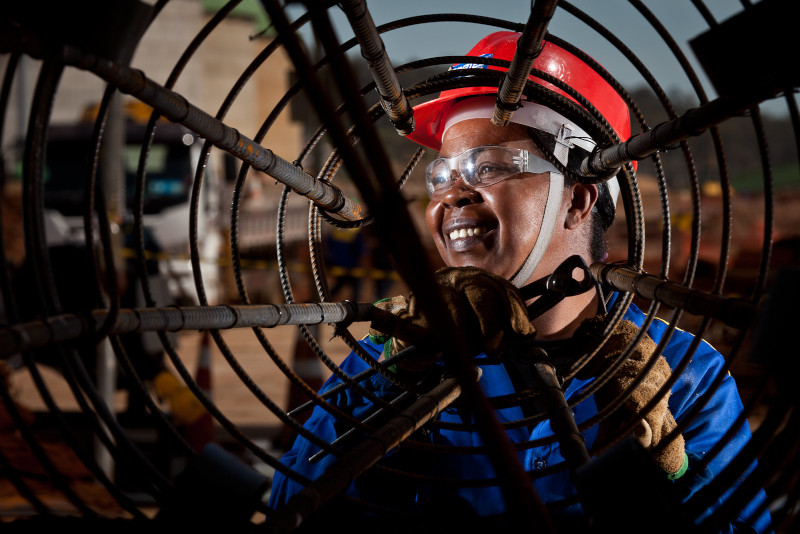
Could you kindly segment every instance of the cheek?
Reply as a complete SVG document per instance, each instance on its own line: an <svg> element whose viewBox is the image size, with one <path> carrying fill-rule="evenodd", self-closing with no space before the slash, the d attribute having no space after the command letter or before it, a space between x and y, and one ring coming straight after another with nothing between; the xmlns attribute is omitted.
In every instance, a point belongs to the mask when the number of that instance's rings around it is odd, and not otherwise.
<svg viewBox="0 0 800 534"><path fill-rule="evenodd" d="M518 261L530 251L538 238L547 201L549 188L547 183L531 183L526 187L518 187L523 184L517 183L508 183L508 191L499 191L492 200L493 208L503 229L501 236L502 253L508 254L508 260Z"/></svg>
<svg viewBox="0 0 800 534"><path fill-rule="evenodd" d="M430 234L433 238L437 246L440 247L442 241L440 231L442 223L443 213L443 208L441 204L436 202L431 201L426 208L425 215L425 219L428 230Z"/></svg>
<svg viewBox="0 0 800 534"><path fill-rule="evenodd" d="M548 185L540 184L524 184L524 182L509 182L504 189L498 189L496 194L490 200L494 211L501 223L505 224L511 230L510 235L515 237L530 236L531 232L537 233L541 223L541 219L548 196Z"/></svg>

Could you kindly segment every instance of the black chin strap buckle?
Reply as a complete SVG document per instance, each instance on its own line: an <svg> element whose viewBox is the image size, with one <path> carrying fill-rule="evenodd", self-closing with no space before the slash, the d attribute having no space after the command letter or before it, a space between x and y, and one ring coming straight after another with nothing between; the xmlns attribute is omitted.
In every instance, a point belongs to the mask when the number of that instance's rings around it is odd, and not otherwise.
<svg viewBox="0 0 800 534"><path fill-rule="evenodd" d="M540 297L527 307L529 317L533 319L546 312L565 298L587 292L595 287L594 280L587 264L580 255L573 255L562 262L553 273L540 279L523 286L519 291L525 301L536 297ZM575 278L576 270L581 271L582 279Z"/></svg>

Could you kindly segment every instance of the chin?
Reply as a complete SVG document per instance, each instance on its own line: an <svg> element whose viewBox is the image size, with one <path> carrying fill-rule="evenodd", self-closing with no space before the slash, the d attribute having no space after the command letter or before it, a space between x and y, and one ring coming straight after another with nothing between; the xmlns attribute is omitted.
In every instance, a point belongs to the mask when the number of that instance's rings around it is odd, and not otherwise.
<svg viewBox="0 0 800 534"><path fill-rule="evenodd" d="M499 266L495 264L487 262L482 258L453 258L450 260L445 260L446 265L453 267L473 267L481 269L502 277L508 279L512 276L513 273L507 273Z"/></svg>

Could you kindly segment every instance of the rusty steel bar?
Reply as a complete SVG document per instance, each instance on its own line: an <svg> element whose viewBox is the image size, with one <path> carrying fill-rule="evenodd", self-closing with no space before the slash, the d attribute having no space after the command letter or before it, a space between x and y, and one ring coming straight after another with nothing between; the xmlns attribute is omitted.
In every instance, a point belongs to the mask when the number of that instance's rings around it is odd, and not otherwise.
<svg viewBox="0 0 800 534"><path fill-rule="evenodd" d="M748 299L721 296L699 290L692 289L677 283L669 281L654 275L638 272L627 267L611 265L597 262L590 267L593 276L602 283L607 283L615 289L631 293L651 301L655 300L671 308L680 309L692 314L713 317L734 328L740 329L750 327L756 315L757 307Z"/></svg>
<svg viewBox="0 0 800 534"><path fill-rule="evenodd" d="M315 303L276 305L233 305L122 309L109 332L115 334L150 331L165 331L271 327L287 325L330 323L368 320L375 313L379 314L384 311L375 309L371 304L344 302L340 303ZM75 314L59 314L46 319L23 323L0 329L0 358L55 343L74 340L93 332L102 324L109 312L105 310L96 310L89 317Z"/></svg>
<svg viewBox="0 0 800 534"><path fill-rule="evenodd" d="M645 158L657 152L670 149L693 136L699 136L707 130L756 106L765 100L774 96L779 91L762 90L758 91L738 93L730 97L721 97L699 106L688 110L681 116L658 124L652 129L636 135L623 142L604 149L597 150L583 160L580 173L590 176L601 176L608 175L621 167L624 163Z"/></svg>
<svg viewBox="0 0 800 534"><path fill-rule="evenodd" d="M73 47L64 46L58 59L68 65L92 72L124 93L130 94L153 108L170 120L184 125L219 148L247 163L253 168L269 175L314 202L327 211L335 213L348 220L361 220L365 215L361 205L349 198L337 187L318 180L298 167L276 155L271 151L188 102L183 96L152 81L142 72L81 51Z"/></svg>
<svg viewBox="0 0 800 534"><path fill-rule="evenodd" d="M370 321L380 325L392 324L394 333L413 336L422 341L421 346L427 348L433 341L425 329L398 318L389 312L375 307L370 303L356 303L345 301L334 303L323 302L277 305L272 304L258 305L174 306L159 308L132 308L119 310L116 320L109 328L109 334L122 334L135 332L251 328L269 328L285 325L307 325L325 323L344 323ZM67 342L97 331L108 317L110 310L94 310L90 316L69 313L55 315L44 319L22 323L0 329L0 357L6 356L60 342Z"/></svg>
<svg viewBox="0 0 800 534"><path fill-rule="evenodd" d="M361 49L362 56L366 61L380 97L380 104L400 135L406 136L413 132L414 128L413 110L407 99L386 51L382 40L364 0L344 0L340 4L350 23Z"/></svg>
<svg viewBox="0 0 800 534"><path fill-rule="evenodd" d="M565 397L564 391L546 352L541 347L533 346L530 350L530 357L534 362L533 366L534 370L533 377L542 394L542 399L545 405L552 429L558 440L562 454L569 466L572 473L589 462L590 458L584 439L575 421L573 413Z"/></svg>
<svg viewBox="0 0 800 534"><path fill-rule="evenodd" d="M345 454L327 469L323 475L292 497L285 507L275 511L267 520L268 531L274 533L289 532L301 526L304 520L310 516L330 499L344 491L355 478L374 465L390 451L396 447L458 398L462 392L457 378L447 378L427 393L423 395L408 408L399 414L349 452ZM479 378L480 374L476 369L475 377Z"/></svg>
<svg viewBox="0 0 800 534"><path fill-rule="evenodd" d="M495 108L491 121L498 126L504 126L508 124L515 110L520 107L520 100L534 61L540 52L548 24L554 13L559 0L538 0L531 6L531 13L517 44L517 48L508 71L505 76L498 92Z"/></svg>

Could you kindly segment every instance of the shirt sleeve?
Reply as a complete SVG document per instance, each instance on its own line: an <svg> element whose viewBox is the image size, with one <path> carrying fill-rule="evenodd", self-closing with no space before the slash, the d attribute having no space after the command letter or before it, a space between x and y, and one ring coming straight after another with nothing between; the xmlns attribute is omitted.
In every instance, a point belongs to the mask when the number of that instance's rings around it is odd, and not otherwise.
<svg viewBox="0 0 800 534"><path fill-rule="evenodd" d="M679 424L692 417L683 433L686 451L689 461L689 471L677 482L685 501L689 499L701 488L720 473L744 447L751 437L748 421L737 422L743 411L743 407L734 378L723 370L724 360L721 354L705 341L700 341L687 367L673 386L669 402L670 409ZM753 517L767 497L761 489L750 502L738 514L730 526L728 532L770 532L771 520L767 511ZM672 368L676 367L684 357L695 338L688 332L676 330L664 351L664 355ZM702 471L697 467L702 458L721 440L733 425L737 425L736 431ZM736 489L737 484L725 492L698 520L702 521L721 505ZM708 395L708 400L701 407L698 403ZM723 377L718 385L714 384L721 372ZM755 468L755 461L750 469Z"/></svg>
<svg viewBox="0 0 800 534"><path fill-rule="evenodd" d="M299 435L290 450L284 454L280 461L299 475L311 480L318 478L337 459L332 454L325 455L320 461L313 463L308 460L320 451L320 447ZM316 406L303 426L322 440L329 443L335 440L340 433L339 423L336 417L320 406ZM373 403L351 388L345 388L328 399L329 403L360 420L373 408ZM273 478L268 507L273 508L285 505L292 496L302 490L305 485L296 479L276 471ZM355 353L351 353L342 363L341 368L347 375L354 376L370 368L368 364ZM365 340L360 343L376 361L380 355L381 347ZM342 382L338 377L332 376L322 386L320 393L326 392ZM359 498L357 490L352 484L347 494ZM362 385L376 392L370 379L366 379Z"/></svg>

